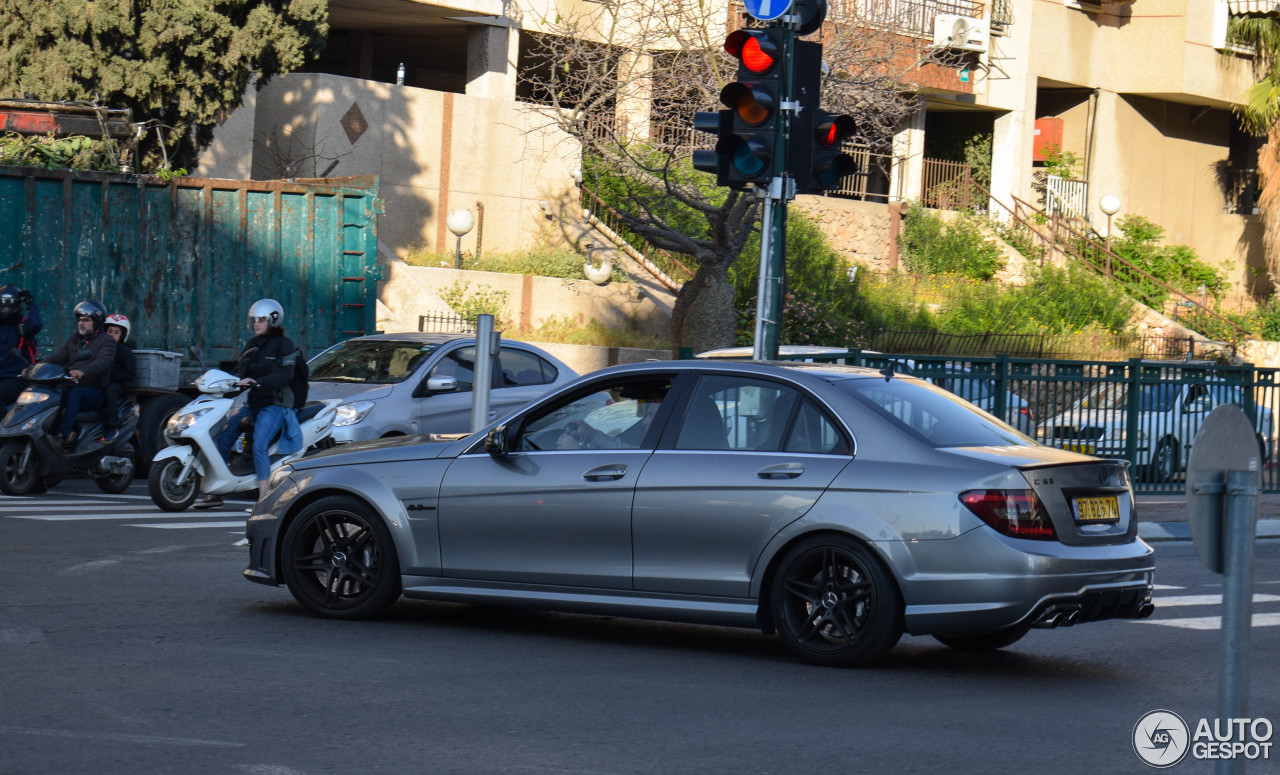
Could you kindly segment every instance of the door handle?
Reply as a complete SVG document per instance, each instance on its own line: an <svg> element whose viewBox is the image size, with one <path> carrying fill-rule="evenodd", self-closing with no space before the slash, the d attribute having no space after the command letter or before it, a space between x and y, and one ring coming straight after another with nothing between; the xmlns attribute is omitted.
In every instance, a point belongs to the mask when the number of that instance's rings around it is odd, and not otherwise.
<svg viewBox="0 0 1280 775"><path fill-rule="evenodd" d="M795 478L804 473L804 468L803 464L794 462L782 463L768 466L757 471L757 476L766 479L772 479Z"/></svg>
<svg viewBox="0 0 1280 775"><path fill-rule="evenodd" d="M625 476L627 472L627 468L625 465L618 464L602 466L589 470L583 474L583 478L590 481L618 480Z"/></svg>

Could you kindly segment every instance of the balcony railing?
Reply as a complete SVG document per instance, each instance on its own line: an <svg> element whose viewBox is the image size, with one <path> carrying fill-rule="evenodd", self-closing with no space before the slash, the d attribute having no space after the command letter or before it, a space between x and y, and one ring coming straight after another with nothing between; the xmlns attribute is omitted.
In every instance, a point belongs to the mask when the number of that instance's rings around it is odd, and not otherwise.
<svg viewBox="0 0 1280 775"><path fill-rule="evenodd" d="M915 37L932 38L935 18L938 14L960 15L975 18L983 18L983 3L963 0L832 0L832 10L845 18L875 27Z"/></svg>
<svg viewBox="0 0 1280 775"><path fill-rule="evenodd" d="M1225 172L1223 183L1225 201L1224 210L1229 213L1241 215L1250 215L1258 213L1257 204L1259 189L1259 178L1256 169L1228 168Z"/></svg>

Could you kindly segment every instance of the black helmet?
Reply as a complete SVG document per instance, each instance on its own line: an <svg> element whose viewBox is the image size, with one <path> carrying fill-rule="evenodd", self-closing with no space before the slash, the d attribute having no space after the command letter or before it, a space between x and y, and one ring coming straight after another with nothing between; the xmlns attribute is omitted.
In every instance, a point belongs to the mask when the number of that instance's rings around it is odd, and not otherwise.
<svg viewBox="0 0 1280 775"><path fill-rule="evenodd" d="M107 313L105 306L101 302L91 299L79 302L74 309L74 315L77 319L81 317L89 317L94 322L94 330L98 332L102 331Z"/></svg>
<svg viewBox="0 0 1280 775"><path fill-rule="evenodd" d="M13 322L18 318L21 301L21 288L11 284L0 287L0 321L5 322Z"/></svg>

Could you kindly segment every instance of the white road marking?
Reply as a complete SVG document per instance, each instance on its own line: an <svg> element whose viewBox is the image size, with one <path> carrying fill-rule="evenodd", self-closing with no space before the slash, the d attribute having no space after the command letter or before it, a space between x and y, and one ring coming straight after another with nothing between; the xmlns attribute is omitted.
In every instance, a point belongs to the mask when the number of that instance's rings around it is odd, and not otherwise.
<svg viewBox="0 0 1280 775"><path fill-rule="evenodd" d="M1141 623L1196 630L1216 630L1221 629L1221 617L1200 617L1165 619L1148 619L1136 620ZM1262 614L1253 614L1252 619L1252 627L1280 626L1280 613L1266 613Z"/></svg>
<svg viewBox="0 0 1280 775"><path fill-rule="evenodd" d="M1170 590L1183 589L1186 587L1172 585L1168 585L1154 584L1152 589L1159 590Z"/></svg>
<svg viewBox="0 0 1280 775"><path fill-rule="evenodd" d="M104 559L79 564L68 567L57 572L57 575L76 575L108 566L117 564L121 561L118 559Z"/></svg>
<svg viewBox="0 0 1280 775"><path fill-rule="evenodd" d="M246 747L247 743L193 738L185 738L117 733L95 733L72 730L46 729L0 725L0 734L8 734L34 736L135 743L152 743L172 745L201 746L236 748Z"/></svg>
<svg viewBox="0 0 1280 775"><path fill-rule="evenodd" d="M133 510L125 513L76 515L72 514L24 515L6 515L12 518L45 521L59 521L149 519L171 519L184 517L195 518L242 516L246 521L249 515L243 510L199 511L187 514L180 512L140 512Z"/></svg>
<svg viewBox="0 0 1280 775"><path fill-rule="evenodd" d="M1191 595L1189 596L1155 597L1153 601L1158 609L1164 607L1207 605L1217 605L1223 602L1223 595ZM1252 597L1254 603L1266 603L1280 601L1280 595L1256 594Z"/></svg>
<svg viewBox="0 0 1280 775"><path fill-rule="evenodd" d="M205 522L183 523L160 523L130 524L124 526L166 529L214 528L245 527L245 520L241 520L234 522Z"/></svg>
<svg viewBox="0 0 1280 775"><path fill-rule="evenodd" d="M87 502L91 508L80 505L44 505L30 504L20 507L12 508L7 508L0 506L0 516L21 517L26 513L51 513L73 511L111 512L116 511L139 511L138 506L109 503ZM12 513L17 508L21 508L24 513Z"/></svg>

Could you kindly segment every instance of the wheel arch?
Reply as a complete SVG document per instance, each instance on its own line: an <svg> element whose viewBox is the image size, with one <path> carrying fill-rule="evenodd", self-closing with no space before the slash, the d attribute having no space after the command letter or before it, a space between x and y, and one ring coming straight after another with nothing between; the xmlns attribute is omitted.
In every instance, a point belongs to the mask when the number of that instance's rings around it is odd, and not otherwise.
<svg viewBox="0 0 1280 775"><path fill-rule="evenodd" d="M894 562L887 556L880 545L853 531L827 526L823 526L800 532L788 538L775 548L771 548L758 579L757 610L757 621L764 634L773 634L775 630L771 609L773 579L782 560L799 543L818 536L829 536L849 538L867 549L890 578L905 606L905 598L902 582L898 575ZM903 612L899 611L897 616L902 617Z"/></svg>

